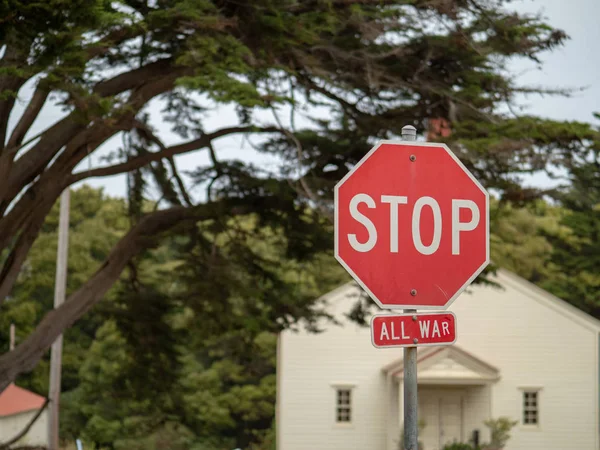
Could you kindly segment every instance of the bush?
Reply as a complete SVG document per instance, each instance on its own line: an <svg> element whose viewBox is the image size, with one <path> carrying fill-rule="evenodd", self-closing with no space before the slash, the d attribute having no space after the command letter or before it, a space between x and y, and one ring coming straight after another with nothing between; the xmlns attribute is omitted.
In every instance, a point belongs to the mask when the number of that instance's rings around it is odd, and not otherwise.
<svg viewBox="0 0 600 450"><path fill-rule="evenodd" d="M489 419L483 423L490 429L491 441L489 444L482 445L482 450L499 450L503 449L510 438L510 430L517 425L518 421L513 421L506 417L501 417L497 419Z"/></svg>
<svg viewBox="0 0 600 450"><path fill-rule="evenodd" d="M519 422L513 421L506 417L501 417L497 419L490 419L484 422L484 423L490 430L491 443L483 443L476 447L473 445L468 443L456 442L444 446L442 450L502 450L510 438L510 430Z"/></svg>
<svg viewBox="0 0 600 450"><path fill-rule="evenodd" d="M476 450L474 447L469 444L465 443L457 442L453 442L455 443L445 445L442 450Z"/></svg>
<svg viewBox="0 0 600 450"><path fill-rule="evenodd" d="M500 417L496 419L490 419L484 422L485 426L489 428L491 440L490 443L482 443L477 447L469 443L459 442L455 442L445 445L441 450L502 450L510 438L510 431L519 421L514 421L507 417ZM401 431L398 449L400 450L404 450L403 441L403 434ZM419 435L420 435L426 423L419 421ZM419 450L423 449L423 444L419 440Z"/></svg>

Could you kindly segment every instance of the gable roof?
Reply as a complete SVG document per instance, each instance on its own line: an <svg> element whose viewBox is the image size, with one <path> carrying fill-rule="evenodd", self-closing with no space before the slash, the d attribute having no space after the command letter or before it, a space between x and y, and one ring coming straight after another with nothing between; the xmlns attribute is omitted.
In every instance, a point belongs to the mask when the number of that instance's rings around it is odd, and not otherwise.
<svg viewBox="0 0 600 450"><path fill-rule="evenodd" d="M594 317L571 304L530 282L516 274L506 269L498 269L496 278L500 285L506 284L512 288L526 294L528 297L561 314L575 322L593 331L600 333L600 321Z"/></svg>
<svg viewBox="0 0 600 450"><path fill-rule="evenodd" d="M46 399L39 395L25 389L19 387L11 383L0 395L0 416L8 416L34 410L39 410L44 404Z"/></svg>
<svg viewBox="0 0 600 450"><path fill-rule="evenodd" d="M531 299L567 317L574 322L594 332L600 333L600 320L599 320L562 299L539 287L507 269L499 268L496 273L496 276L490 276L501 286L505 285L521 292ZM348 301L349 296L354 296L362 290L355 281L349 281L330 292L320 297L320 300L327 304L335 310ZM329 311L333 313L336 311Z"/></svg>
<svg viewBox="0 0 600 450"><path fill-rule="evenodd" d="M418 382L421 384L426 383L437 383L441 382L455 384L481 384L493 381L497 381L500 377L500 370L456 345L442 347L417 348L417 366L419 370ZM383 373L399 378L403 378L403 358L400 358L382 368Z"/></svg>

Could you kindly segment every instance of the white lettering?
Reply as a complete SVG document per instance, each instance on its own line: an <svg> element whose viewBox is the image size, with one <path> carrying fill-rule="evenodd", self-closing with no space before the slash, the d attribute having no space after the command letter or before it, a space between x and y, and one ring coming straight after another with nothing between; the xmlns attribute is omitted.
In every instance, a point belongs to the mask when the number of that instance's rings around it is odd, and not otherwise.
<svg viewBox="0 0 600 450"><path fill-rule="evenodd" d="M386 324L387 323L383 322L382 325L380 336L380 340L383 340L385 335L386 340L387 339L389 339L389 336Z"/></svg>
<svg viewBox="0 0 600 450"><path fill-rule="evenodd" d="M433 197L425 196L417 199L414 205L412 215L412 239L416 250L424 255L434 254L440 247L442 232L442 216L439 203ZM451 218L451 246L453 255L460 255L460 245L461 233L475 230L480 222L481 216L480 211L476 203L470 200L462 199L452 199ZM376 246L378 235L374 222L359 211L359 205L363 203L370 209L376 208L376 201L369 195L362 192L353 196L348 207L351 217L365 227L368 235L365 242L359 242L356 234L348 234L348 240L352 248L359 252L369 252ZM390 212L390 253L399 253L399 205L408 204L408 197L395 195L381 195L381 204L389 204ZM429 245L424 245L421 234L421 221L422 211L425 206L430 207L433 215L433 236ZM462 209L467 209L471 211L471 219L466 222L460 222L460 214Z"/></svg>
<svg viewBox="0 0 600 450"><path fill-rule="evenodd" d="M405 329L404 324L405 326L404 322L401 322L401 328L402 338L405 339L409 339L409 336L406 336L405 333Z"/></svg>
<svg viewBox="0 0 600 450"><path fill-rule="evenodd" d="M439 247L441 241L442 225L442 219L440 207L436 200L431 197L425 196L417 200L414 206L412 218L412 234L414 246L421 254L430 255L436 252ZM423 244L420 232L420 221L422 208L427 205L432 209L433 215L433 224L434 226L432 242L427 246Z"/></svg>
<svg viewBox="0 0 600 450"><path fill-rule="evenodd" d="M471 231L475 229L479 223L480 219L480 211L476 204L472 200L452 199L452 255L460 255L460 233L463 231ZM460 222L460 209L465 208L470 210L472 214L471 220L468 222Z"/></svg>
<svg viewBox="0 0 600 450"><path fill-rule="evenodd" d="M399 228L398 221L398 208L400 204L407 204L408 200L406 196L381 195L381 203L390 203L390 252L394 253L398 253L398 232Z"/></svg>
<svg viewBox="0 0 600 450"><path fill-rule="evenodd" d="M448 335L450 334L449 329L449 323L447 322L443 322L442 325L443 335Z"/></svg>
<svg viewBox="0 0 600 450"><path fill-rule="evenodd" d="M398 339L398 337L399 336L395 335L395 329L394 322L391 323L392 335L392 339Z"/></svg>
<svg viewBox="0 0 600 450"><path fill-rule="evenodd" d="M429 320L427 321L419 321L419 323L421 334L421 338L425 338L429 337L429 332L430 322Z"/></svg>
<svg viewBox="0 0 600 450"><path fill-rule="evenodd" d="M364 243L360 243L355 234L348 234L348 240L353 249L359 252L367 252L373 249L377 241L377 231L373 222L361 213L359 211L357 206L361 203L365 203L368 208L375 208L376 206L375 201L367 194L360 193L355 195L350 202L349 208L351 216L365 227L368 233L368 240Z"/></svg>
<svg viewBox="0 0 600 450"><path fill-rule="evenodd" d="M436 333L437 333L437 337L439 337L441 336L439 326L437 320L434 320L433 325L432 338L436 337Z"/></svg>

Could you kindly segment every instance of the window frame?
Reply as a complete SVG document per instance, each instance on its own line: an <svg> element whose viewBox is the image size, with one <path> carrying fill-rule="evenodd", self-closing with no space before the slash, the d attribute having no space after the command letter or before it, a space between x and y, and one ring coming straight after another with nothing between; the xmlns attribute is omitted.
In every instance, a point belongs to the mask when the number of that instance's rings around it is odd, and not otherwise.
<svg viewBox="0 0 600 450"><path fill-rule="evenodd" d="M528 387L520 387L520 418L519 422L522 429L540 430L541 418L541 395L542 387ZM534 402L527 396L532 394L536 397ZM535 422L528 422L532 417L535 417ZM535 403L532 405L526 403ZM529 412L529 418L527 417Z"/></svg>
<svg viewBox="0 0 600 450"><path fill-rule="evenodd" d="M331 387L333 388L334 399L333 418L334 427L353 427L355 420L355 413L354 403L355 391L355 384L349 383L331 383ZM348 391L348 396L347 403L341 404L340 401L340 392ZM347 413L348 420L339 420L341 410L345 410Z"/></svg>

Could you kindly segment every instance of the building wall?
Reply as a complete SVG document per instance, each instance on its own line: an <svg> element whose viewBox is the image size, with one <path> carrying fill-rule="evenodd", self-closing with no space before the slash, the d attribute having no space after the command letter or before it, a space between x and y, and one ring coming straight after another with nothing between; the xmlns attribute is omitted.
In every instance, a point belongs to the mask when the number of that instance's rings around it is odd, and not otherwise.
<svg viewBox="0 0 600 450"><path fill-rule="evenodd" d="M489 442L489 430L483 425L483 421L490 418L492 413L490 406L491 406L492 387L488 385L482 386L472 386L467 389L465 394L464 423L465 432L467 441L471 438L474 430L479 430L480 442Z"/></svg>
<svg viewBox="0 0 600 450"><path fill-rule="evenodd" d="M279 418L277 426L279 437L278 450L336 449L353 450L384 450L386 445L388 416L387 379L381 370L382 366L402 356L402 350L377 350L371 344L368 328L360 328L356 324L343 327L331 326L323 333L312 335L288 332L283 333L280 340L279 381ZM337 425L335 421L335 384L355 385L352 397L353 425ZM349 304L342 292L341 297L331 296L334 308L340 306L339 313ZM342 306L336 303L341 300Z"/></svg>
<svg viewBox="0 0 600 450"><path fill-rule="evenodd" d="M551 302L542 294L512 276L503 276L500 280L505 290L492 289L487 287L472 287L472 295L462 295L450 309L457 315L458 333L457 345L500 369L501 380L492 386L492 417L506 416L521 421L522 411L522 388L540 388L540 423L538 427L519 425L514 428L507 449L567 449L598 450L598 411L597 332L582 317Z"/></svg>
<svg viewBox="0 0 600 450"><path fill-rule="evenodd" d="M9 416L0 417L0 441L4 442L16 436L30 421L36 415L37 411L31 411ZM18 443L19 445L36 446L34 445L47 446L47 409L40 416L29 431Z"/></svg>
<svg viewBox="0 0 600 450"><path fill-rule="evenodd" d="M456 345L499 369L501 378L488 392L470 390L474 398L466 400L479 410L491 409L478 421L474 413L465 417L466 433L476 428L481 430L484 438L489 438L482 422L486 418L504 416L520 421L522 413L522 388L540 388L540 427L528 427L520 424L514 429L506 450L562 450L567 449L598 450L598 328L595 322L577 311L567 308L513 276L500 273L499 281L505 286L503 290L477 286L471 288L472 294L464 294L449 308L457 315L458 337ZM347 324L343 327L331 325L321 334L283 332L280 340L278 429L280 450L331 449L359 449L384 450L391 437L387 428L390 418L385 377L380 369L403 355L401 349L374 349L371 344L369 329ZM353 399L354 424L347 426L335 425L335 384L355 384ZM348 300L342 290L329 295L334 315L338 317L355 301ZM491 394L491 404L486 401Z"/></svg>

